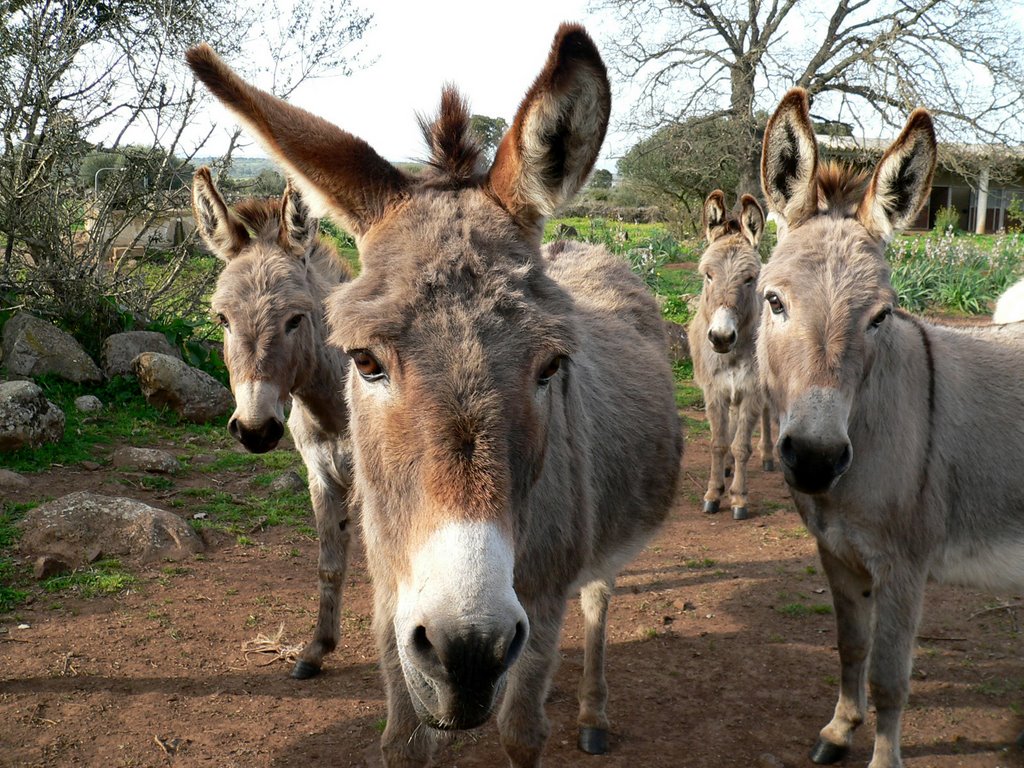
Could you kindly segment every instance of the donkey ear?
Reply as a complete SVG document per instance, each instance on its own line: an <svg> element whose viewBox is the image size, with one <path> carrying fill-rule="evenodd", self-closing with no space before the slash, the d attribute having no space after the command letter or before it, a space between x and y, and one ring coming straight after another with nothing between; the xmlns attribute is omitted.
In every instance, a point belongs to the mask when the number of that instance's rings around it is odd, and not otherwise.
<svg viewBox="0 0 1024 768"><path fill-rule="evenodd" d="M264 145L279 162L287 168L294 182L302 191L309 206L319 214L333 213L347 230L358 237L383 218L389 207L401 197L409 181L404 174L378 155L367 143L324 120L246 83L225 64L206 43L188 50L186 58L195 75Z"/></svg>
<svg viewBox="0 0 1024 768"><path fill-rule="evenodd" d="M296 250L303 254L307 252L313 243L318 233L319 220L313 216L301 193L291 180L288 180L282 199L281 220L279 238L281 245L286 248Z"/></svg>
<svg viewBox="0 0 1024 768"><path fill-rule="evenodd" d="M557 32L546 64L521 103L512 125L500 145L488 176L489 188L502 205L527 229L537 228L582 187L594 165L606 132L610 110L610 88L605 67L595 45L581 25L562 24Z"/></svg>
<svg viewBox="0 0 1024 768"><path fill-rule="evenodd" d="M726 207L724 193L716 189L705 200L702 211L702 220L705 237L709 244L725 234L725 229L722 225L726 222Z"/></svg>
<svg viewBox="0 0 1024 768"><path fill-rule="evenodd" d="M801 88L793 88L785 95L767 125L764 137L761 165L762 186L770 211L781 215L790 226L795 226L817 210L817 175L818 149L809 113L809 100L807 92Z"/></svg>
<svg viewBox="0 0 1024 768"><path fill-rule="evenodd" d="M754 248L757 248L763 234L765 225L765 216L761 207L755 198L747 193L741 197L740 228L742 233Z"/></svg>
<svg viewBox="0 0 1024 768"><path fill-rule="evenodd" d="M202 238L213 254L225 261L229 261L238 255L250 241L250 237L244 225L227 206L213 182L209 168L203 165L194 174L192 189L192 199L194 216L197 228Z"/></svg>
<svg viewBox="0 0 1024 768"><path fill-rule="evenodd" d="M874 171L866 194L857 211L857 217L872 234L887 241L894 233L912 223L930 191L937 158L935 130L930 114L926 110L918 108L911 114L901 134L885 153Z"/></svg>

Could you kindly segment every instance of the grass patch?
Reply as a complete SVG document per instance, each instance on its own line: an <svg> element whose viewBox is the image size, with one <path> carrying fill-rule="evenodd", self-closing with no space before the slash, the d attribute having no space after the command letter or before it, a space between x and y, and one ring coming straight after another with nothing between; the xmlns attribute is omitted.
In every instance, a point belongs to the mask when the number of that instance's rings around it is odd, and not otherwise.
<svg viewBox="0 0 1024 768"><path fill-rule="evenodd" d="M678 408L691 408L704 409L704 397L702 389L694 383L692 360L687 360L673 362L673 375L675 386L675 400Z"/></svg>
<svg viewBox="0 0 1024 768"><path fill-rule="evenodd" d="M714 559L708 558L703 558L699 559L690 559L685 561L684 564L688 569L698 570L703 569L709 569L714 567L718 564Z"/></svg>
<svg viewBox="0 0 1024 768"><path fill-rule="evenodd" d="M29 595L28 591L21 588L27 584L27 576L10 555L13 548L19 539L21 532L15 523L29 510L37 506L37 502L18 503L14 502L4 502L0 507L0 614L9 613L25 602Z"/></svg>
<svg viewBox="0 0 1024 768"><path fill-rule="evenodd" d="M304 468L301 457L296 451L282 450L272 451L262 454L244 453L231 450L219 453L214 460L195 469L206 474L247 470L256 467L279 471Z"/></svg>
<svg viewBox="0 0 1024 768"><path fill-rule="evenodd" d="M206 518L189 520L194 529L214 529L236 536L239 544L247 545L253 543L248 535L263 527L287 525L306 535L315 536L316 530L310 523L312 515L308 491L283 491L268 495L250 494L241 498L225 492L207 488L195 488L184 491L172 504L176 507L187 507L191 514L206 513Z"/></svg>
<svg viewBox="0 0 1024 768"><path fill-rule="evenodd" d="M801 618L816 615L830 615L833 610L831 605L827 604L816 604L808 605L800 603L790 603L775 607L775 611L790 618Z"/></svg>
<svg viewBox="0 0 1024 768"><path fill-rule="evenodd" d="M132 586L136 581L136 577L124 570L119 559L105 559L85 568L77 570L69 574L55 576L43 581L42 586L45 591L53 593L72 591L82 597L118 594Z"/></svg>
<svg viewBox="0 0 1024 768"><path fill-rule="evenodd" d="M158 410L145 401L134 378L117 377L101 385L77 384L47 376L36 379L46 396L63 410L66 418L64 435L61 441L36 448L25 448L5 455L5 467L20 472L42 471L53 465L70 465L102 456L109 446L117 444L142 445L166 442L183 445L187 436L200 436L204 444L217 444L225 441L227 416L207 425L198 425L182 420L174 412ZM74 405L75 398L86 394L96 395L106 407L99 416L79 412Z"/></svg>

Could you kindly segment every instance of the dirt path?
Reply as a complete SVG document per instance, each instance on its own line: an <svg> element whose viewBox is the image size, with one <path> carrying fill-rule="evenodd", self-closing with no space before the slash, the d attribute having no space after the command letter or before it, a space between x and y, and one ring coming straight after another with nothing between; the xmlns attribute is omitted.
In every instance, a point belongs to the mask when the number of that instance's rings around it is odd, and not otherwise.
<svg viewBox="0 0 1024 768"><path fill-rule="evenodd" d="M342 647L326 661L325 674L304 683L287 678L288 665L241 653L243 642L284 627L284 640L298 644L310 635L315 615L315 542L288 528L254 534L255 547L225 542L202 559L180 566L158 565L140 572L137 587L123 596L83 600L48 594L0 621L0 766L377 766L377 743L385 711L370 629L370 587L361 553L355 559L346 589ZM590 759L575 750L575 688L581 669L581 623L578 607L571 606L563 637L562 660L547 709L553 726L544 765L656 768L776 765L803 766L817 731L832 715L838 671L830 600L811 540L802 528L779 475L751 470L753 519L742 522L698 512L708 457L706 433L690 441L677 506L662 533L620 579L612 605L608 669L614 734L610 756ZM1021 752L1009 747L1024 724L1024 645L1015 610L995 609L1004 599L962 590L930 589L904 728L904 755L907 768L1023 766ZM493 723L455 740L440 756L438 765L483 768L505 765ZM85 489L111 492L101 473L57 469L32 477L33 488L17 494L18 501ZM872 723L869 718L846 765L864 765L869 760ZM151 493L126 492L151 502Z"/></svg>

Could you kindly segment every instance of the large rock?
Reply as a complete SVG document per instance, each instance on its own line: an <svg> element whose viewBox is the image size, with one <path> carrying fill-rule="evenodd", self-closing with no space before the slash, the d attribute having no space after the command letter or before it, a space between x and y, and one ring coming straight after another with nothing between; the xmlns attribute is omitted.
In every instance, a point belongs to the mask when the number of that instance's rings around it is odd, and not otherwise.
<svg viewBox="0 0 1024 768"><path fill-rule="evenodd" d="M50 374L75 382L103 382L103 373L73 337L50 323L25 312L18 312L4 325L2 334L3 364L9 373L18 376L35 376Z"/></svg>
<svg viewBox="0 0 1024 768"><path fill-rule="evenodd" d="M148 402L154 406L170 408L187 420L196 423L204 423L225 415L234 408L234 401L230 391L206 373L190 366L179 359L158 353L146 352L135 358L132 364L133 370L138 378L141 389Z"/></svg>
<svg viewBox="0 0 1024 768"><path fill-rule="evenodd" d="M47 443L57 442L64 436L65 414L53 403L49 401L37 385L29 381L0 382L0 451L13 451L25 447L38 447Z"/></svg>
<svg viewBox="0 0 1024 768"><path fill-rule="evenodd" d="M101 362L104 374L109 378L121 375L133 375L132 363L137 356L145 352L153 352L181 359L180 352L169 342L163 333L149 331L130 331L111 335L105 339L101 352Z"/></svg>
<svg viewBox="0 0 1024 768"><path fill-rule="evenodd" d="M688 336L686 327L676 322L664 319L664 326L670 358L675 362L683 362L690 359L690 353Z"/></svg>
<svg viewBox="0 0 1024 768"><path fill-rule="evenodd" d="M187 558L204 550L203 541L182 518L170 512L149 506L133 499L107 496L85 492L76 492L30 510L18 524L22 531L20 548L23 553L56 557L74 566L84 565L90 561L91 553L100 548L105 557L119 557L142 561Z"/></svg>
<svg viewBox="0 0 1024 768"><path fill-rule="evenodd" d="M111 461L113 466L120 469L137 470L161 473L175 473L181 468L180 462L169 452L157 449L123 447L118 449L112 454Z"/></svg>

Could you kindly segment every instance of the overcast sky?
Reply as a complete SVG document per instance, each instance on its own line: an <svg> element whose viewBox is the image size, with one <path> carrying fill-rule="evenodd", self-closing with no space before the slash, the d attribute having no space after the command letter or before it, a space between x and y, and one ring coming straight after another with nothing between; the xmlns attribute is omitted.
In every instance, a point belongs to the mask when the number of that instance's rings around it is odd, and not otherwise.
<svg viewBox="0 0 1024 768"><path fill-rule="evenodd" d="M472 112L511 121L522 97L543 66L556 30L561 21L582 21L600 45L600 29L586 11L586 0L521 0L501 8L482 1L443 0L409 3L362 0L360 6L374 15L373 25L363 37L364 58L373 62L348 77L333 77L307 82L290 97L291 102L325 118L369 142L381 155L394 162L423 158L425 152L415 113L435 113L443 84L453 81L468 99ZM614 171L615 161L610 154L625 151L622 141L611 137L606 142L599 165ZM209 118L225 125L232 120L220 106L210 106ZM242 154L252 156L264 155L257 145L249 145ZM223 143L213 142L208 149L221 152ZM613 102L613 120L618 108L626 107Z"/></svg>

